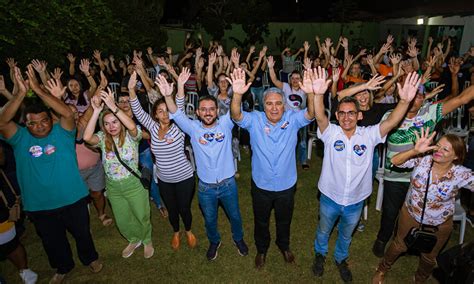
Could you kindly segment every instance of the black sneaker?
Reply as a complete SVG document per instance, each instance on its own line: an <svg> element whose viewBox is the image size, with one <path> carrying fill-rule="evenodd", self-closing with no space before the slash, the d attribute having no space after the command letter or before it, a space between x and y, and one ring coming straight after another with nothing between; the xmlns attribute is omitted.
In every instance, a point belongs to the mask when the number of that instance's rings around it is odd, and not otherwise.
<svg viewBox="0 0 474 284"><path fill-rule="evenodd" d="M235 246L238 248L238 252L241 256L245 256L248 255L248 251L249 251L248 247L243 239L239 241L234 241Z"/></svg>
<svg viewBox="0 0 474 284"><path fill-rule="evenodd" d="M378 257L380 258L384 256L386 243L377 239L374 243L372 249L373 254Z"/></svg>
<svg viewBox="0 0 474 284"><path fill-rule="evenodd" d="M208 260L211 261L216 259L218 255L218 248L220 247L221 243L221 242L217 243L210 243L210 245L206 254Z"/></svg>
<svg viewBox="0 0 474 284"><path fill-rule="evenodd" d="M314 276L319 277L320 277L323 275L324 271L324 265L326 257L321 254L317 253L316 254L312 267L312 269Z"/></svg>
<svg viewBox="0 0 474 284"><path fill-rule="evenodd" d="M341 277L345 284L346 283L352 282L352 275L351 270L350 270L346 261L347 260L343 260L341 263L337 263L336 261L336 265L339 271Z"/></svg>

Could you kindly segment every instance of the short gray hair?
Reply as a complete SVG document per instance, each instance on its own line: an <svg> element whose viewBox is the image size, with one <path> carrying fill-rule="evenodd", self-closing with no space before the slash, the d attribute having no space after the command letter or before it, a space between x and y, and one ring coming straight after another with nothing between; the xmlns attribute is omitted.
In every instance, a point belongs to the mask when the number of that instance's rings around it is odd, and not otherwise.
<svg viewBox="0 0 474 284"><path fill-rule="evenodd" d="M283 104L284 102L285 104L285 96L284 92L280 89L275 87L271 87L264 91L263 96L263 102L267 101L266 100L266 98L270 93L279 94L281 96Z"/></svg>

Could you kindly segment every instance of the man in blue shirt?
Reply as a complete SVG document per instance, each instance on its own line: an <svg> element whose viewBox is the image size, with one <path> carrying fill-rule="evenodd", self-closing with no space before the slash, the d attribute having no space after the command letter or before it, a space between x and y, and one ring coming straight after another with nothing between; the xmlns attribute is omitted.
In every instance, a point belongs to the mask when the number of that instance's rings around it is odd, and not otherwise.
<svg viewBox="0 0 474 284"><path fill-rule="evenodd" d="M277 88L270 88L264 92L263 97L264 111L242 112L241 107L242 96L251 84L245 84L245 72L240 69L235 69L231 77L234 94L231 105L231 113L234 120L239 126L248 130L251 137L251 145L253 153L252 160L252 181L251 188L254 216L254 237L257 250L255 261L256 269L264 267L267 250L270 244L269 221L272 209L275 209L276 231L276 243L283 255L285 262L294 263L294 256L290 250L290 228L294 205L294 196L297 178L295 151L297 143L297 134L299 129L311 123L314 113L312 82L307 73L300 88L308 94L308 109L299 111L285 110L285 97L283 91Z"/></svg>
<svg viewBox="0 0 474 284"><path fill-rule="evenodd" d="M22 198L24 209L33 223L46 251L50 265L58 270L49 283L61 283L67 274L74 266L71 250L66 231L70 232L76 242L78 257L83 264L89 266L93 272L99 272L102 268L90 233L89 218L86 199L88 191L80 175L77 163L75 148L75 122L74 115L70 108L60 99L66 89L61 87L55 79L48 81L47 87L49 94L42 90L37 81L31 64L28 69L29 86L44 103L37 101L26 105L24 112L25 127L19 126L12 120L19 108L27 92L28 84L25 84L18 68L15 71L15 82L18 92L4 107L0 113L0 133L13 148L17 166L18 179L22 193ZM45 104L50 106L60 117L59 123L53 123L52 114Z"/></svg>
<svg viewBox="0 0 474 284"><path fill-rule="evenodd" d="M206 232L210 243L206 256L209 261L216 259L218 249L221 244L221 238L217 228L218 203L221 202L230 220L233 239L240 255L244 256L248 254L248 248L243 238L242 222L239 208L237 186L234 176L235 172L232 150L232 129L234 125L228 113L217 119L218 109L216 97L206 96L200 98L196 112L199 120L192 120L185 115L182 110L178 109L172 95L173 87L160 75L156 83L164 97L172 118L183 132L189 135L195 157L198 179L198 199L205 221Z"/></svg>

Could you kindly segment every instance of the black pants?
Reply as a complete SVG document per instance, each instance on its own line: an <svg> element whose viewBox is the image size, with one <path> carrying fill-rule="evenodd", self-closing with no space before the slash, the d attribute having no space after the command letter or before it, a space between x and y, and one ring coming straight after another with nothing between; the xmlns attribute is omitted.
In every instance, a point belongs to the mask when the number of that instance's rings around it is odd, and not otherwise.
<svg viewBox="0 0 474 284"><path fill-rule="evenodd" d="M83 265L88 265L92 262L98 259L98 254L95 248L90 231L89 215L86 198L83 198L73 204L51 210L28 212L29 219L33 222L38 235L41 239L51 267L56 268L58 274L63 274L67 273L73 269L74 265L71 248L67 238L67 231L71 233L75 240L78 257Z"/></svg>
<svg viewBox="0 0 474 284"><path fill-rule="evenodd" d="M384 180L384 190L383 195L382 214L380 228L377 237L377 239L383 242L387 243L390 239L393 234L399 212L405 200L406 196L409 186L410 182L396 182Z"/></svg>
<svg viewBox="0 0 474 284"><path fill-rule="evenodd" d="M169 221L173 228L174 232L179 232L180 223L179 220L180 215L182 219L186 230L187 231L191 230L192 218L191 208L191 204L195 190L195 178L194 176L183 181L176 183L169 183L162 181L158 178L158 184L160 191L161 196L164 203L168 211L169 215Z"/></svg>
<svg viewBox="0 0 474 284"><path fill-rule="evenodd" d="M269 229L270 218L272 209L275 209L276 235L276 244L280 250L289 250L290 234L290 229L294 205L294 197L296 186L296 184L287 190L276 192L265 190L257 187L252 179L251 186L252 201L254 217L254 238L257 250L258 253L265 254L269 247L271 239Z"/></svg>

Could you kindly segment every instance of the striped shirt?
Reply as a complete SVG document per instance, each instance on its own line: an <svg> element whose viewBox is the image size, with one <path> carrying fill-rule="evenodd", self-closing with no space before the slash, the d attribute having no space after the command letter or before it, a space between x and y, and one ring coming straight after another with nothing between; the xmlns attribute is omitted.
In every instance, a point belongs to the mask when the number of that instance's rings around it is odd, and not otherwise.
<svg viewBox="0 0 474 284"><path fill-rule="evenodd" d="M184 152L184 147L185 135L173 122L162 140L159 139L159 123L152 119L150 115L143 110L137 98L130 100L133 113L140 123L146 127L150 131L151 139L151 151L155 156L155 164L158 170L157 176L161 181L169 183L177 183L192 177L193 175L193 170L191 165ZM183 108L184 103L184 99L178 99L177 97L176 102L179 108Z"/></svg>

